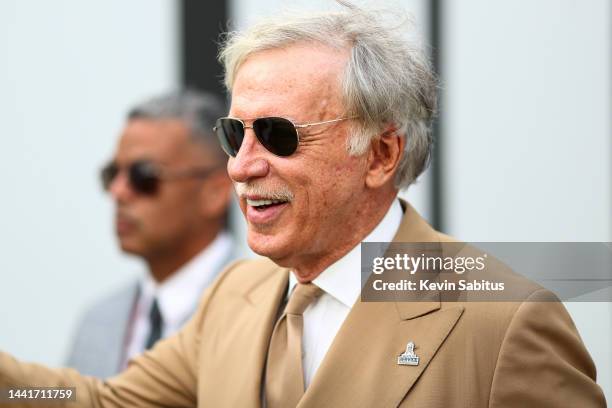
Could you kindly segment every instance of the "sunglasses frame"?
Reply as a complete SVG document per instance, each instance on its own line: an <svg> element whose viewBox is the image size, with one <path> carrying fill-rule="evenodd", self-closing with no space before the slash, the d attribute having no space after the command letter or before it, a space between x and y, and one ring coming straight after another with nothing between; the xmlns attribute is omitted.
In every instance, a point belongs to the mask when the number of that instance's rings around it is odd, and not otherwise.
<svg viewBox="0 0 612 408"><path fill-rule="evenodd" d="M228 116L219 118L216 120L228 119L235 120L241 123L243 127L243 140L246 133L246 129L250 129L254 131L255 135L259 143L271 153L279 157L289 157L297 151L300 143L300 136L299 129L315 126L334 123L346 120L356 119L356 116L348 117L343 117L324 121L307 123L301 124L297 124L290 119L278 116L270 116L247 119L242 119ZM292 124L293 128L294 128L297 140L296 149L288 155L284 156L271 151L266 147L258 135L254 130L253 124L256 120L263 119L273 119L275 118L282 119L287 121ZM232 155L223 149L228 156L234 157L238 154L239 148L235 155ZM218 126L213 126L213 132L217 133ZM251 122L251 126L246 125L245 121Z"/></svg>
<svg viewBox="0 0 612 408"><path fill-rule="evenodd" d="M168 181L192 178L206 178L213 173L224 166L216 166L174 170L176 171L166 170L160 165L150 160L141 159L133 161L126 166L118 166L112 161L103 166L100 172L102 186L105 191L109 191L111 185L118 175L120 171L127 171L127 180L132 191L138 194L150 196L156 195L159 188L159 184L163 181ZM144 177L153 177L155 186L150 190L141 187L137 187L132 178L132 169L139 165L148 167L152 174L145 174ZM113 177L106 181L104 174L111 166L115 166L117 170Z"/></svg>

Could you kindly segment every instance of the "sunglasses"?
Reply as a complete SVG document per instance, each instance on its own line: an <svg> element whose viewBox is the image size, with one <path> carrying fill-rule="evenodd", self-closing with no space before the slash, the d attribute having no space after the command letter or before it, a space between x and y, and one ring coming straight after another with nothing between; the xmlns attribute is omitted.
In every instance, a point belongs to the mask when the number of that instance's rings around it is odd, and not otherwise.
<svg viewBox="0 0 612 408"><path fill-rule="evenodd" d="M229 156L234 157L237 155L245 136L245 130L249 128L253 130L259 142L269 151L277 156L286 157L292 155L297 149L300 137L297 129L300 129L352 119L355 117L347 117L319 122L303 124L295 124L288 119L279 117L265 117L253 119L251 126L246 126L243 120L229 117L218 118L213 129L217 136L223 149Z"/></svg>
<svg viewBox="0 0 612 408"><path fill-rule="evenodd" d="M125 167L127 172L128 179L130 186L134 192L145 195L154 195L158 192L161 181L173 180L191 178L204 178L220 168L220 166L204 168L195 168L176 171L168 171L148 160L137 160ZM122 166L118 166L115 162L111 162L102 168L100 175L103 188L108 191L111 185L122 169Z"/></svg>

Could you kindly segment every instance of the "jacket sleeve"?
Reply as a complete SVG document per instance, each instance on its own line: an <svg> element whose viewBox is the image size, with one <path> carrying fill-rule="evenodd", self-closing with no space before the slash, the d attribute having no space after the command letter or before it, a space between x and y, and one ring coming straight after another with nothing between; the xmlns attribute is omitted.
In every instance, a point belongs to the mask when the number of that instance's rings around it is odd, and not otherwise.
<svg viewBox="0 0 612 408"><path fill-rule="evenodd" d="M41 365L21 362L6 353L0 352L0 392L6 394L8 389L40 387L76 387L76 403L52 404L59 407L81 407L85 408L120 407L147 407L196 406L196 370L198 334L198 315L185 328L175 335L157 344L153 349L133 359L125 371L119 375L109 379L105 382L93 377L82 376L76 370L67 368L51 369ZM40 407L41 401L20 400L10 405L4 396L0 395L0 406L30 407Z"/></svg>
<svg viewBox="0 0 612 408"><path fill-rule="evenodd" d="M490 407L579 407L586 408L607 406L601 389L596 383L596 372L594 364L564 306L551 292L543 289L535 292L518 308L508 328L501 347L493 379L489 403Z"/></svg>
<svg viewBox="0 0 612 408"><path fill-rule="evenodd" d="M198 310L191 319L177 334L157 343L154 348L132 360L125 371L105 381L80 375L76 370L66 368L52 369L36 364L20 362L8 354L0 351L0 394L11 388L26 387L76 387L76 400L62 404L53 404L53 407L84 408L153 407L195 407L197 403L197 381L200 335L204 329L203 324L209 302L218 286L233 266L229 266L204 294ZM21 400L12 405L0 399L0 407L40 407L40 401Z"/></svg>

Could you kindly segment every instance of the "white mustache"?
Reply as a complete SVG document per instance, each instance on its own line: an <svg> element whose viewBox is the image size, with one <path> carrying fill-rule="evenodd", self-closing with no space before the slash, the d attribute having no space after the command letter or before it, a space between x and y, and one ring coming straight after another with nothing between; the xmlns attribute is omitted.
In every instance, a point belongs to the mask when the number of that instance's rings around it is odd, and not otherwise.
<svg viewBox="0 0 612 408"><path fill-rule="evenodd" d="M246 182L233 182L236 193L239 197L244 198L247 196L256 196L271 200L280 200L289 202L293 200L294 194L285 186L273 186L269 187L258 184L253 184Z"/></svg>

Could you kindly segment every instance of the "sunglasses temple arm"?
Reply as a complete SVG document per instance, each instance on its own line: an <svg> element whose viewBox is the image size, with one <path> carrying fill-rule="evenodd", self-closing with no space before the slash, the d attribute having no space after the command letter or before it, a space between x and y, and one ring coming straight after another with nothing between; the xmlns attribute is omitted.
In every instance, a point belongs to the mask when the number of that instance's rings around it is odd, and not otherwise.
<svg viewBox="0 0 612 408"><path fill-rule="evenodd" d="M190 169L182 171L170 173L160 174L161 178L168 180L169 179L175 179L195 177L200 177L202 178L207 177L216 171L221 170L224 166L217 166L213 167L200 169Z"/></svg>
<svg viewBox="0 0 612 408"><path fill-rule="evenodd" d="M293 125L297 128L306 128L312 126L327 124L338 122L346 120L354 119L357 117L355 116L353 117L347 117L334 119L325 121L312 123L302 124L295 124Z"/></svg>

